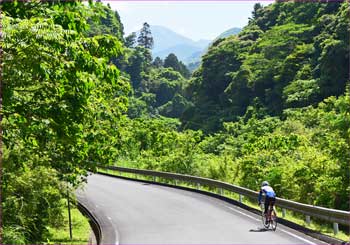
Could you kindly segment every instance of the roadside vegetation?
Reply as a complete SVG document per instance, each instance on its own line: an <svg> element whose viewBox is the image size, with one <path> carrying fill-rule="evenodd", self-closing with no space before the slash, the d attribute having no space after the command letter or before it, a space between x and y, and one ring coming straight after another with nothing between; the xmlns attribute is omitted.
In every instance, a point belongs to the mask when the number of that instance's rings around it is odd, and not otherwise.
<svg viewBox="0 0 350 245"><path fill-rule="evenodd" d="M202 176L240 185L252 189L257 189L266 178L276 190L278 196L304 203L349 211L350 181L350 115L349 46L350 13L348 2L277 2L267 6L255 5L249 23L239 34L216 40L202 58L199 68L191 74L183 63L173 53L163 60L152 56L153 39L147 22L140 26L140 35L132 34L126 37L118 13L102 3L60 2L7 2L2 4L3 26L3 139L4 144L2 197L4 234L3 244L41 243L51 241L53 231L56 240L63 239L59 232L47 227L56 227L64 222L64 205L60 200L65 197L67 183L75 188L84 182L88 170L96 171L97 163L166 171Z"/></svg>
<svg viewBox="0 0 350 245"><path fill-rule="evenodd" d="M48 227L49 234L47 239L46 244L89 244L89 239L92 232L88 219L82 214L75 205L71 203L71 213L72 235L72 239L70 239L69 223L68 210L67 204L65 199L65 205L63 210L63 223L55 227Z"/></svg>

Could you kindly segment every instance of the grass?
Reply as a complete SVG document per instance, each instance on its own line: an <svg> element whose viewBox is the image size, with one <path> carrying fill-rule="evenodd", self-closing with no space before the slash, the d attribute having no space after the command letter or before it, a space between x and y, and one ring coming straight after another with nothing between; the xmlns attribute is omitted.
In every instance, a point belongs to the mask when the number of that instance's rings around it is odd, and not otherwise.
<svg viewBox="0 0 350 245"><path fill-rule="evenodd" d="M56 227L49 227L49 230L51 239L45 243L50 244L88 244L91 231L89 223L87 218L83 215L80 212L76 207L72 207L74 205L71 205L71 210L72 230L72 240L70 239L69 228L68 209L66 208L63 214L64 216L64 223L62 227L54 228Z"/></svg>
<svg viewBox="0 0 350 245"><path fill-rule="evenodd" d="M287 210L286 214L283 218L297 224L301 225L310 229L335 238L345 241L349 241L350 236L343 231L339 230L338 234L334 236L332 224L319 224L311 221L310 225L307 224L305 220L299 215L297 215L292 212ZM248 206L257 209L261 209L256 203L251 201L243 197L242 203ZM235 193L229 192L225 190L224 193L225 196L232 199L238 200L239 195ZM119 172L111 170L98 169L98 171L102 173L106 173L114 175L119 176ZM196 185L178 181L177 185L196 189ZM211 188L201 186L200 190L203 190L218 193L218 191ZM137 179L149 180L153 180L153 178L139 175L138 174ZM131 178L135 178L135 174L123 173L122 172L122 176ZM277 207L277 212L280 217L282 217L282 210ZM169 184L175 184L175 181L163 181ZM159 181L158 177L156 181Z"/></svg>

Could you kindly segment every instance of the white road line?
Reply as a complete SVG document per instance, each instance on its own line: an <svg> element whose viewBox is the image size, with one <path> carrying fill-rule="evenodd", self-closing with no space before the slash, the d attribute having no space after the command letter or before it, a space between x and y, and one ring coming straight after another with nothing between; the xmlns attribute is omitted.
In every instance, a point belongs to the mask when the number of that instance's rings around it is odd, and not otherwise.
<svg viewBox="0 0 350 245"><path fill-rule="evenodd" d="M279 230L289 235L299 239L307 243L312 245L316 245L316 243L314 243L297 235L294 234L283 229L279 228L278 230Z"/></svg>
<svg viewBox="0 0 350 245"><path fill-rule="evenodd" d="M255 221L260 221L260 219L258 219L252 216L245 213L239 211L231 207L227 206L225 206L231 210L241 214L252 219L257 220Z"/></svg>
<svg viewBox="0 0 350 245"><path fill-rule="evenodd" d="M299 236L287 231L283 229L279 228L278 230L283 232L300 240L312 245L317 245L317 244L310 241ZM255 220L258 221L260 221L260 219L258 219L252 216L237 210L229 206L225 206L227 205L224 206L235 212L240 213L240 214Z"/></svg>

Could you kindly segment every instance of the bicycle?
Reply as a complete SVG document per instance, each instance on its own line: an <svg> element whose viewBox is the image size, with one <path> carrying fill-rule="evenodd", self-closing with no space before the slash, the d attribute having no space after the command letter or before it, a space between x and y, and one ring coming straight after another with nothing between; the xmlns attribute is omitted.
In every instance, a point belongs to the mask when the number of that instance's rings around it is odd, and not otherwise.
<svg viewBox="0 0 350 245"><path fill-rule="evenodd" d="M261 204L262 216L262 221L265 228L267 229L271 228L274 232L276 230L277 226L277 213L274 206L270 204L267 211L267 213L265 216L264 209L265 211L264 203ZM267 218L267 223L266 221Z"/></svg>

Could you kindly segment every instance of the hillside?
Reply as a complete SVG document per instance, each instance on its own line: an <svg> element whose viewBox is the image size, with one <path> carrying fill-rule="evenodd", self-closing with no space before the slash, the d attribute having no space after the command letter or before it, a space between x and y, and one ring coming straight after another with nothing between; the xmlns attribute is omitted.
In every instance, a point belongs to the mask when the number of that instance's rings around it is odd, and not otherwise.
<svg viewBox="0 0 350 245"><path fill-rule="evenodd" d="M348 14L345 7L338 3L326 5L314 3L279 3L256 9L255 16L250 22L237 36L233 36L214 42L202 59L202 65L193 77L188 90L191 94L187 97L193 102L193 108L189 108L182 119L183 123L198 128L197 124L211 131L223 127L221 122L236 120L245 113L249 105L258 104L270 115L281 115L286 108L298 108L315 104L332 95L338 96L345 92L345 83L349 78L349 60L347 56L349 49ZM308 10L307 14L302 11Z"/></svg>
<svg viewBox="0 0 350 245"><path fill-rule="evenodd" d="M141 119L132 121L126 134L133 145L142 145L133 149L134 155L125 163L125 157L119 163L133 167L197 175L235 183L252 189L256 188L259 182L265 179L270 181L281 197L306 203L345 210L349 209L349 163L350 140L349 136L350 118L350 95L348 54L350 50L349 43L350 15L348 3L308 3L280 2L264 7L256 4L250 22L236 35L232 35L214 42L203 56L201 64L189 80L182 80L180 75L161 68L151 68L152 72L144 76L145 86L142 91L149 91L140 95L138 103L133 103L133 111L139 111L143 108L158 106L155 110L148 111L148 117L143 113Z"/></svg>

